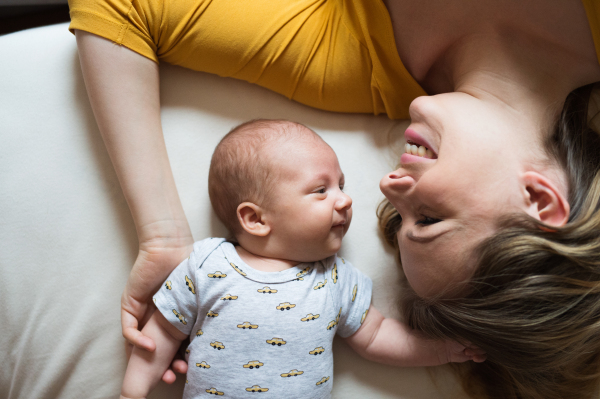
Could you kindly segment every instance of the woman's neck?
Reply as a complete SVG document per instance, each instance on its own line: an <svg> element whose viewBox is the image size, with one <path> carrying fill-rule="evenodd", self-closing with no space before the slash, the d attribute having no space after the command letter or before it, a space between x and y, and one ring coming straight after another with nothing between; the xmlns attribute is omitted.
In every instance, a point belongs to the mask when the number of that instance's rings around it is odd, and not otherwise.
<svg viewBox="0 0 600 399"><path fill-rule="evenodd" d="M522 87L525 91L542 97L551 102L565 98L568 93L577 87L600 80L600 67L583 5L577 1L549 2L545 0L509 0L502 2L491 0L466 0L460 3L435 0L424 2L417 0L383 0L391 15L399 56L408 70L429 94L434 94L460 90L467 87L492 93L497 92L498 97L509 87Z"/></svg>

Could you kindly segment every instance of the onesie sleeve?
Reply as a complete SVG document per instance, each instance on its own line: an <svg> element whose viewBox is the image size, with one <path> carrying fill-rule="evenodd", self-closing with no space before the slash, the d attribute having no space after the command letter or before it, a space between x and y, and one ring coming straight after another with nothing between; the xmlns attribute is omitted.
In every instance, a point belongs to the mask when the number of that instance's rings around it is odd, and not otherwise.
<svg viewBox="0 0 600 399"><path fill-rule="evenodd" d="M167 320L183 333L189 335L195 323L198 311L197 272L206 258L224 239L208 238L207 239L194 243L194 248L188 259L185 260L175 268L161 287L153 297L154 302L157 308Z"/></svg>
<svg viewBox="0 0 600 399"><path fill-rule="evenodd" d="M372 283L371 279L355 268L345 259L336 255L328 267L333 285L334 295L335 301L339 307L339 314L337 334L345 338L353 334L359 329L363 322L370 306L372 293Z"/></svg>

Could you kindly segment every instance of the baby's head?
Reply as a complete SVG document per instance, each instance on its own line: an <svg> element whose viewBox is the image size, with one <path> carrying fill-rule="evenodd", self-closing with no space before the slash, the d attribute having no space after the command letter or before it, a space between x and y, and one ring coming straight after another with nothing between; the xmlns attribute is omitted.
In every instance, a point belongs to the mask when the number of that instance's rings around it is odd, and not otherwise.
<svg viewBox="0 0 600 399"><path fill-rule="evenodd" d="M217 215L243 248L261 256L306 262L319 260L336 253L349 226L352 214L350 197L343 192L344 177L334 151L313 131L298 123L280 120L254 120L238 126L223 138L213 153L209 175L209 193L212 205Z"/></svg>

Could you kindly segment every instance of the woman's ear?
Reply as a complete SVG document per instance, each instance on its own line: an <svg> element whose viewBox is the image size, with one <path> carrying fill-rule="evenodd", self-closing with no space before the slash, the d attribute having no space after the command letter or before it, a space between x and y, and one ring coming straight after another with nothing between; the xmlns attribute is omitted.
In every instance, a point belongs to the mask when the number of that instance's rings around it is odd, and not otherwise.
<svg viewBox="0 0 600 399"><path fill-rule="evenodd" d="M249 202L242 202L237 208L237 215L239 223L244 230L251 235L263 237L270 233L270 228L264 219L263 210L256 204Z"/></svg>
<svg viewBox="0 0 600 399"><path fill-rule="evenodd" d="M544 176L536 172L528 171L522 175L525 190L524 194L527 208L526 212L531 216L550 226L554 226L558 227L566 224L568 220L570 212L570 206L564 194L548 179Z"/></svg>

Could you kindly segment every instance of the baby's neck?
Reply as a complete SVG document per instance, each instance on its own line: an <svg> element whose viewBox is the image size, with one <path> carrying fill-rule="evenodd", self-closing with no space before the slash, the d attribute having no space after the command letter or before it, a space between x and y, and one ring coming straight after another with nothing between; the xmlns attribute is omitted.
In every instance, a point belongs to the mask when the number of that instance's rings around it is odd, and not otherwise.
<svg viewBox="0 0 600 399"><path fill-rule="evenodd" d="M271 272L279 272L293 267L302 262L300 262L284 259L271 258L258 255L248 251L237 244L235 248L241 259L249 266L258 271Z"/></svg>

